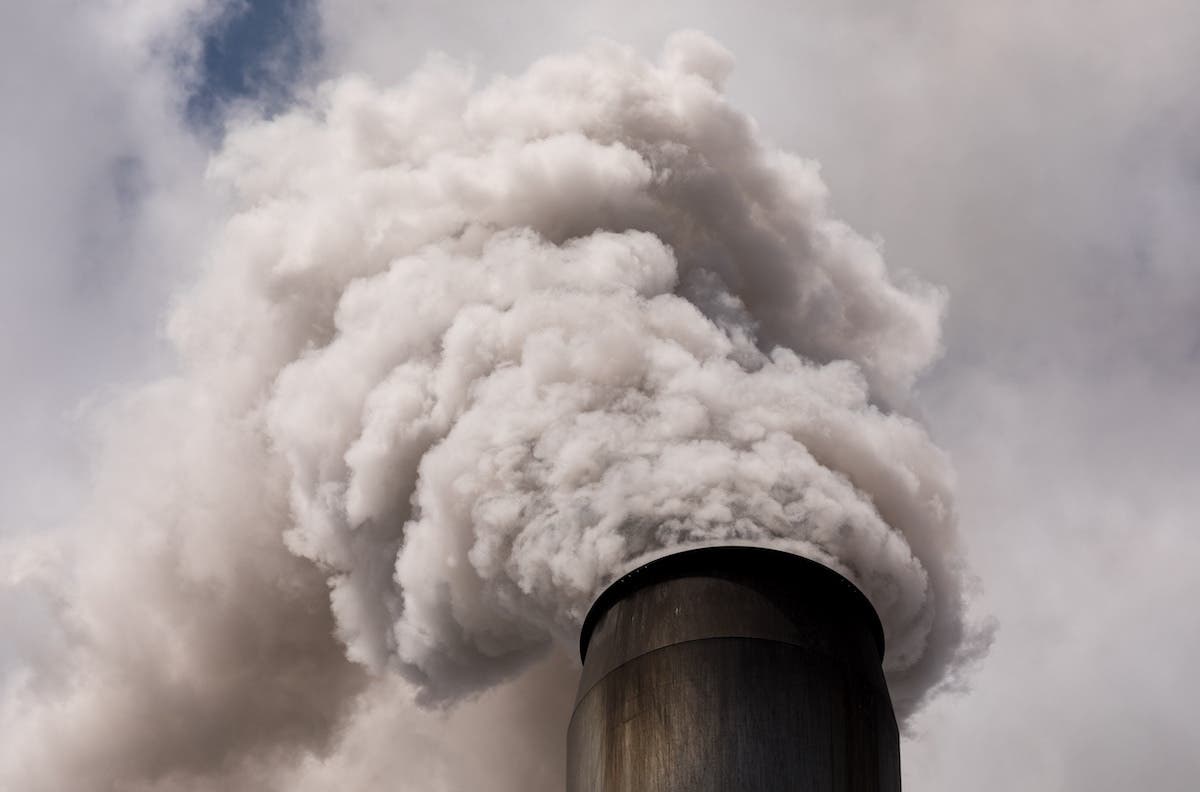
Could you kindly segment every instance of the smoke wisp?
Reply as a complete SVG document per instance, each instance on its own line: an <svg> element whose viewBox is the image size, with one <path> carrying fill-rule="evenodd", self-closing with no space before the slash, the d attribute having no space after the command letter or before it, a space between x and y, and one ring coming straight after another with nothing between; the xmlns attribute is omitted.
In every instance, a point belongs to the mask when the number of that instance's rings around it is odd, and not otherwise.
<svg viewBox="0 0 1200 792"><path fill-rule="evenodd" d="M748 542L796 551L843 571L872 599L885 626L889 683L902 721L957 674L987 639L967 622L949 462L905 410L915 378L938 356L943 293L887 271L878 247L829 215L817 166L771 145L721 93L733 59L704 35L680 33L653 63L614 43L536 62L522 75L476 87L467 69L435 60L397 88L380 88L355 77L333 81L292 113L237 126L209 170L234 205L198 284L181 298L169 322L180 374L132 395L113 418L90 527L62 597L72 648L63 665L8 692L5 720L23 719L27 738L3 749L4 771L30 788L80 789L78 778L115 778L119 788L154 788L224 775L252 789L271 785L280 757L301 748L320 754L363 709L353 703L372 677L399 675L422 704L453 704L508 680L562 644L573 644L586 607L604 585L643 557L697 544Z"/></svg>

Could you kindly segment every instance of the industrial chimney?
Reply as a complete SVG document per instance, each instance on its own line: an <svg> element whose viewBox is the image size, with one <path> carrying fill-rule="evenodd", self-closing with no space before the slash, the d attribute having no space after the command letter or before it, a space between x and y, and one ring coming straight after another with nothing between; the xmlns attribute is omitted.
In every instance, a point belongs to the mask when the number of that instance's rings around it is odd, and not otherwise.
<svg viewBox="0 0 1200 792"><path fill-rule="evenodd" d="M567 792L896 792L900 791L898 730L881 666L884 647L879 619L865 596L845 578L819 563L779 550L739 546L693 549L656 559L618 579L598 597L585 619L580 642L584 667L568 735Z"/></svg>

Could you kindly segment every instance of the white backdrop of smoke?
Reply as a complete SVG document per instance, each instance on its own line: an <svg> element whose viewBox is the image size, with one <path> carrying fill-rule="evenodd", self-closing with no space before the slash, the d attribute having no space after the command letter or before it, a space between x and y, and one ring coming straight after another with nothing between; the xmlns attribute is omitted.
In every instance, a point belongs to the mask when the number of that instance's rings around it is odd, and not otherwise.
<svg viewBox="0 0 1200 792"><path fill-rule="evenodd" d="M876 246L828 216L817 166L772 147L720 93L733 59L700 33L674 35L656 64L612 43L537 62L524 75L475 88L466 69L435 60L400 87L383 90L353 77L325 84L306 108L234 129L210 172L236 205L199 283L182 297L169 323L181 374L141 390L113 413L89 534L79 542L62 608L73 648L62 665L13 687L5 700L6 735L2 771L25 789L92 789L101 777L120 788L259 788L304 782L278 769L297 749L320 751L389 723L372 694L412 721L415 705L473 701L488 723L529 724L510 679L558 646L572 644L591 597L639 558L680 546L735 541L783 547L826 562L856 580L879 609L888 639L887 672L901 718L955 679L988 638L966 620L949 463L904 410L914 378L938 355L943 294L926 285L889 276Z"/></svg>

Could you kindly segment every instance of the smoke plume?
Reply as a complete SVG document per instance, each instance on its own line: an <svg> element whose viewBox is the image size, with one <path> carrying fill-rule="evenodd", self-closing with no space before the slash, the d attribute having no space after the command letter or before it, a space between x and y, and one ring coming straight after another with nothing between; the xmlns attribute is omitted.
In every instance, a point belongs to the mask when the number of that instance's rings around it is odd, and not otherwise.
<svg viewBox="0 0 1200 792"><path fill-rule="evenodd" d="M886 269L878 246L829 216L817 166L771 145L721 94L733 59L702 34L675 35L656 63L612 43L537 62L522 75L476 88L467 69L436 59L398 87L381 88L352 77L331 82L287 115L236 125L209 173L233 206L197 284L180 298L168 324L179 358L179 375L134 392L111 411L94 506L55 579L69 647L62 661L8 691L0 772L23 789L259 789L304 783L281 770L298 751L319 757L388 722L370 696L385 689L410 720L425 717L410 704L486 706L503 731L504 688L531 665L561 675L554 648L573 644L591 598L639 559L693 545L736 542L775 546L820 560L857 581L885 624L888 680L902 720L950 683L986 639L967 624L949 464L906 410L914 380L938 355L943 293ZM454 788L446 781L409 779L407 789ZM511 727L534 722L527 705Z"/></svg>

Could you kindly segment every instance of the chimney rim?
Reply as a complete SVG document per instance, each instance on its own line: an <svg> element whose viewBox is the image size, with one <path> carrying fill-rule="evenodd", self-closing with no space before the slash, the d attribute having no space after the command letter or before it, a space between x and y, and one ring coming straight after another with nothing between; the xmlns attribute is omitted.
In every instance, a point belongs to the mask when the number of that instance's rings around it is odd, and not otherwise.
<svg viewBox="0 0 1200 792"><path fill-rule="evenodd" d="M783 549L753 545L722 544L687 548L657 556L636 566L607 585L592 602L588 609L580 631L579 648L581 662L586 662L587 652L594 631L600 620L611 607L624 598L646 586L675 577L683 577L689 574L702 574L704 569L711 569L718 560L723 562L733 559L730 568L744 568L755 563L751 556L757 556L759 561L793 564L807 574L816 574L845 587L865 609L872 634L882 659L885 651L885 641L881 620L874 606L864 592L846 576L820 561Z"/></svg>

